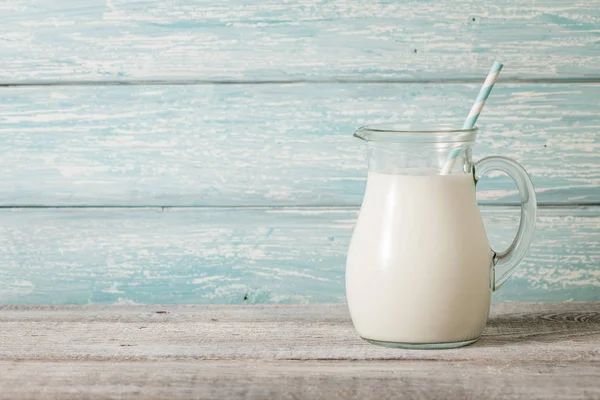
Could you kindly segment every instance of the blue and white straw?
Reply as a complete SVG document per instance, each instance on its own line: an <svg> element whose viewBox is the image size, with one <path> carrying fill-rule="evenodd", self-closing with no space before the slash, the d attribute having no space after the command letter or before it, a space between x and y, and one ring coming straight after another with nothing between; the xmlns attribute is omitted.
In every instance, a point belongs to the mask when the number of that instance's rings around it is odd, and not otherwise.
<svg viewBox="0 0 600 400"><path fill-rule="evenodd" d="M491 68L481 89L461 129L472 129L479 117L487 99L503 67L502 63L495 61ZM460 147L452 150L448 156L445 164L441 171L441 175L447 175L454 165L456 158L460 155L464 148Z"/></svg>

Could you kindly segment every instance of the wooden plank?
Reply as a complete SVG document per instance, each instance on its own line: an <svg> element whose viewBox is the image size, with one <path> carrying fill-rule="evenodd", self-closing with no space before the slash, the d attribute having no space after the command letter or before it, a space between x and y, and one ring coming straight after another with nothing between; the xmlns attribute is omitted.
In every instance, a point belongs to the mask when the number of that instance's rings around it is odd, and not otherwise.
<svg viewBox="0 0 600 400"><path fill-rule="evenodd" d="M467 0L419 1L400 0L368 2L353 0L338 2L264 0L258 3L246 0L214 1L173 0L165 3L151 0L87 0L78 2L76 7L70 0L37 0L26 2L4 2L0 7L3 23L0 29L0 56L3 60L0 80L118 80L157 78L243 79L348 78L399 78L480 77L496 57L507 63L506 76L521 78L532 77L598 76L597 64L600 11L599 0L503 0L492 3Z"/></svg>
<svg viewBox="0 0 600 400"><path fill-rule="evenodd" d="M150 363L126 362L115 364L76 361L72 362L17 362L0 362L3 373L0 377L0 387L2 399L39 399L42 392L44 399L116 398L123 399L278 399L364 399L368 398L427 399L503 398L508 399L593 399L600 396L597 381L600 376L597 363L559 361L535 363L524 361L505 364L480 365L461 362L412 362L392 361L359 363L355 361L317 362L278 361L254 363L250 362L199 361Z"/></svg>
<svg viewBox="0 0 600 400"><path fill-rule="evenodd" d="M42 392L45 398L117 397L122 398L289 398L363 398L376 396L383 398L480 398L501 396L505 398L597 398L600 394L600 303L506 303L493 305L488 325L481 340L471 346L462 349L419 351L383 348L366 343L355 335L345 305L217 306L134 306L0 307L0 335L3 345L0 349L0 392L4 398L38 398Z"/></svg>
<svg viewBox="0 0 600 400"><path fill-rule="evenodd" d="M201 208L194 209L3 209L0 215L0 304L169 303L273 303L344 302L344 267L347 248L358 209L336 208L291 209ZM515 300L528 301L600 300L600 216L598 208L540 209L535 241L521 267L514 276L494 297L496 301ZM511 241L517 226L517 208L483 207L483 214L492 246L499 251Z"/></svg>
<svg viewBox="0 0 600 400"><path fill-rule="evenodd" d="M159 306L0 306L1 338L0 361L87 361L122 362L131 361L252 360L259 361L282 360L352 360L357 361L380 360L404 360L493 363L544 362L561 361L600 362L600 302L576 303L506 303L493 305L488 324L481 339L473 345L460 349L421 351L394 349L369 344L358 337L354 330L345 304L209 306L177 305Z"/></svg>
<svg viewBox="0 0 600 400"><path fill-rule="evenodd" d="M208 205L225 206L322 205L361 205L366 173L363 145L350 135L361 125L386 121L453 122L458 126L478 89L479 84L425 85L382 85L302 84L298 85L221 85L209 86L16 88L0 90L0 135L0 170L4 173L0 185L0 205ZM599 84L562 85L511 84L497 86L481 120L483 127L475 149L476 158L492 154L514 157L530 171L541 203L600 203L599 134L600 119ZM481 200L496 199L502 202L514 202L514 184L504 176L483 179L479 187Z"/></svg>

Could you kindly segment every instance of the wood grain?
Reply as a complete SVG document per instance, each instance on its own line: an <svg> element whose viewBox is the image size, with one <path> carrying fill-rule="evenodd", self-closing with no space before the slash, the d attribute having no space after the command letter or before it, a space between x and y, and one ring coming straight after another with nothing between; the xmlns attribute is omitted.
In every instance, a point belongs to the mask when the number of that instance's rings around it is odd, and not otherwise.
<svg viewBox="0 0 600 400"><path fill-rule="evenodd" d="M344 301L344 267L347 248L357 213L356 208L270 209L237 208L161 209L3 209L0 215L0 304L166 303L291 303ZM600 300L600 220L598 208L541 209L534 243L516 275L494 296L496 301L515 300L528 301ZM517 208L483 207L483 215L492 248L504 249L512 239L518 224Z"/></svg>
<svg viewBox="0 0 600 400"><path fill-rule="evenodd" d="M487 397L548 399L553 398L593 399L600 396L600 303L506 303L493 305L488 325L481 340L463 349L422 351L391 349L368 344L356 337L345 305L225 306L142 306L0 307L0 335L3 345L0 349L0 397L8 399L49 398L190 398L340 398L482 398Z"/></svg>
<svg viewBox="0 0 600 400"><path fill-rule="evenodd" d="M596 399L600 394L597 383L600 374L596 363L555 361L551 363L522 361L513 363L484 365L464 362L374 361L363 363L352 361L319 362L301 361L276 361L262 362L205 360L201 361L147 363L123 362L116 364L78 361L68 362L48 362L26 361L0 362L3 373L0 379L1 399L39 399L42 394L45 399L115 398L124 399L225 399L365 399L370 398L393 399L469 399L492 398L515 399Z"/></svg>
<svg viewBox="0 0 600 400"><path fill-rule="evenodd" d="M387 121L452 122L459 126L478 89L479 84L425 85L381 85L303 84L299 85L254 85L16 88L0 90L0 135L1 205L199 205L203 206L360 205L364 191L366 172L364 146L351 135L361 125ZM475 158L496 154L515 158L525 166L532 176L540 203L600 203L599 137L600 113L600 84L563 85L512 84L497 86L481 120L482 129L475 148ZM516 201L514 183L503 175L483 179L479 186L480 200L496 200L504 203Z"/></svg>
<svg viewBox="0 0 600 400"><path fill-rule="evenodd" d="M178 0L163 2L148 0L80 0L75 7L71 0L35 0L26 2L3 2L0 7L3 23L0 28L1 81L73 80L123 80L157 78L244 79L251 80L282 79L375 78L414 79L478 77L485 73L494 58L500 58L507 66L505 75L519 78L538 77L598 76L598 32L600 25L600 2L596 0L505 0L492 2L464 0L424 1L346 1L295 0L282 3L277 0L248 1Z"/></svg>
<svg viewBox="0 0 600 400"><path fill-rule="evenodd" d="M215 360L321 360L325 361L348 360L361 361L378 360L465 361L485 363L550 362L559 361L600 362L600 303L511 303L493 304L487 326L481 339L473 345L459 349L422 351L394 349L369 344L356 335L345 304L277 305L225 305L61 306L0 306L1 339L4 345L0 350L0 360L43 361L96 361L121 362Z"/></svg>

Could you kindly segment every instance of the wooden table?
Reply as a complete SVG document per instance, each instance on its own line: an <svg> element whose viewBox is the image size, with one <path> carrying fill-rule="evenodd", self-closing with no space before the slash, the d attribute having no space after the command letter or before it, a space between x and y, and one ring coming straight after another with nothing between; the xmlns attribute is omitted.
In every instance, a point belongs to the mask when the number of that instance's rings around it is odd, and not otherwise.
<svg viewBox="0 0 600 400"><path fill-rule="evenodd" d="M390 349L368 344L357 337L352 327L345 305L179 306L0 306L0 398L15 399L40 398L242 398L246 399L265 398L300 399L391 398L571 398L600 399L600 303L505 303L494 305L488 325L482 339L473 346L453 350L425 351Z"/></svg>

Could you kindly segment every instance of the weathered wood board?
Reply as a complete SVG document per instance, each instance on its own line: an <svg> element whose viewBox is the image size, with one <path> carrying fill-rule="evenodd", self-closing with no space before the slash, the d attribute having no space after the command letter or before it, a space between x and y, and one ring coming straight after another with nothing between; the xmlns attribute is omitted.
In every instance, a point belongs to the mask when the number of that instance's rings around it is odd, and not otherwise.
<svg viewBox="0 0 600 400"><path fill-rule="evenodd" d="M600 397L600 303L506 303L493 305L488 325L481 340L471 346L459 349L421 351L392 349L371 345L359 339L353 329L345 305L225 306L174 306L0 307L0 397L7 399L49 398L231 398L336 399L359 398L475 398L592 399Z"/></svg>
<svg viewBox="0 0 600 400"><path fill-rule="evenodd" d="M596 399L599 395L597 382L600 377L597 362L568 361L538 362L521 361L517 363L490 365L460 361L409 361L334 361L272 361L264 362L242 361L203 361L144 362L127 361L116 363L85 361L60 362L18 361L0 362L3 373L0 379L1 398L20 400L55 399L108 398L131 399L249 399L365 399L370 398L393 399L469 399L492 398L515 399Z"/></svg>
<svg viewBox="0 0 600 400"><path fill-rule="evenodd" d="M596 0L512 0L490 1L454 0L432 1L295 0L283 2L276 0L196 0L174 0L166 2L147 0L81 0L75 6L71 0L35 0L26 2L3 2L0 6L2 21L0 28L0 81L165 79L192 78L201 79L318 79L339 78L362 79L427 79L480 77L497 56L509 66L505 74L514 78L591 76L598 77L598 33L600 29L600 2Z"/></svg>
<svg viewBox="0 0 600 400"><path fill-rule="evenodd" d="M452 122L459 127L478 89L479 84L423 85L414 84L380 85L303 84L299 85L254 85L18 88L0 89L0 135L1 205L156 205L249 206L360 205L364 191L366 173L365 148L352 134L360 125L387 121ZM496 154L515 158L529 170L537 190L539 203L600 203L600 197L600 84L562 85L511 84L497 86L480 121L482 128L474 152L476 158ZM513 203L515 187L511 180L502 175L483 179L479 185L480 199Z"/></svg>
<svg viewBox="0 0 600 400"><path fill-rule="evenodd" d="M275 303L340 302L344 300L344 269L346 252L357 213L355 208L274 209L230 208L147 209L3 209L0 215L0 303L18 304L155 303ZM597 208L541 209L534 243L522 265L515 275L495 296L496 300L536 300L541 301L600 300L600 217ZM493 248L501 249L510 242L518 225L517 208L483 207L483 216Z"/></svg>

